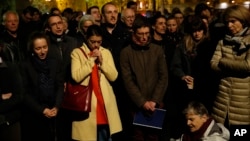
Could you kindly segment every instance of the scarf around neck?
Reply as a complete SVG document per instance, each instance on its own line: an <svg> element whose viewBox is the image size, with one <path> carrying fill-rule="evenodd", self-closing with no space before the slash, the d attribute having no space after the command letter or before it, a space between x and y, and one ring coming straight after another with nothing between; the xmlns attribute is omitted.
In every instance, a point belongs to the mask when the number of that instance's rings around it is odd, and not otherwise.
<svg viewBox="0 0 250 141"><path fill-rule="evenodd" d="M212 121L212 118L209 118L201 127L198 131L194 132L189 132L185 133L183 137L183 141L200 141L203 136L203 135Z"/></svg>

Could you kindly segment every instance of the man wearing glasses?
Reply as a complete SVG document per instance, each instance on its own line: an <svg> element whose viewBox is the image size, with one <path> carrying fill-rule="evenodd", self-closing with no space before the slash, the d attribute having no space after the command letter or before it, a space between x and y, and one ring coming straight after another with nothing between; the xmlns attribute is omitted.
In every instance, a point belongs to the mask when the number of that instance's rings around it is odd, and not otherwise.
<svg viewBox="0 0 250 141"><path fill-rule="evenodd" d="M56 14L52 14L48 16L46 23L46 29L50 42L49 48L48 55L49 58L53 58L57 60L61 63L63 70L65 83L71 79L71 58L70 56L73 49L77 47L77 40L64 34L62 17ZM71 141L71 128L72 124L70 115L67 110L60 108L57 117L57 140L60 141Z"/></svg>
<svg viewBox="0 0 250 141"><path fill-rule="evenodd" d="M150 42L150 25L144 17L137 17L134 22L133 26L132 43L121 51L120 63L121 67L121 73L123 80L127 93L130 97L133 103L133 106L127 105L130 110L132 114L131 115L137 111L141 111L146 114L150 115L155 112L156 108L162 108L162 102L168 83L168 74L166 62L164 53L163 49L159 46ZM148 140L153 141L159 141L159 131L155 129L146 127L134 126L133 127L132 141L144 141Z"/></svg>

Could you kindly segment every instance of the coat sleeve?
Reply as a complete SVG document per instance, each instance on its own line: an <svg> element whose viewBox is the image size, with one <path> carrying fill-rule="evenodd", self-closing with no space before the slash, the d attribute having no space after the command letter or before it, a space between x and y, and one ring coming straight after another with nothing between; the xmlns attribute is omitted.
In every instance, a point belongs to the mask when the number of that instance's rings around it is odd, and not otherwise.
<svg viewBox="0 0 250 141"><path fill-rule="evenodd" d="M60 107L61 103L63 99L64 87L64 83L63 74L62 67L59 66L61 65L57 65L56 76L56 83L55 81L56 85L55 83L56 87L56 92L55 90L56 94L56 100L55 107Z"/></svg>
<svg viewBox="0 0 250 141"><path fill-rule="evenodd" d="M171 68L170 68L173 74L179 78L181 79L182 77L186 75L185 72L184 73L182 66L183 68L182 62L183 64L182 59L182 47L180 46L178 46L175 51L174 54L173 59L171 63Z"/></svg>
<svg viewBox="0 0 250 141"><path fill-rule="evenodd" d="M23 99L25 100L23 100L25 107L29 108L35 112L39 114L43 114L43 111L46 107L45 106L40 104L35 100L34 99L32 96L36 94L33 93L35 92L31 90L32 88L30 87L30 83L32 83L32 82L31 78L30 80L28 76L30 73L31 72L27 70L30 69L29 65L31 64L26 63L22 63L21 67L21 71L22 77L24 88L24 94ZM37 79L35 77L35 75L33 79Z"/></svg>
<svg viewBox="0 0 250 141"><path fill-rule="evenodd" d="M8 64L8 70L10 75L6 74L9 78L11 81L11 91L12 95L9 99L5 100L0 99L0 114L5 114L11 111L13 111L13 109L18 108L19 104L21 104L23 96L23 91L21 77L18 67L17 67L14 65ZM1 97L1 92L0 95Z"/></svg>
<svg viewBox="0 0 250 141"><path fill-rule="evenodd" d="M139 107L143 106L143 105L146 101L146 100L142 95L137 85L136 84L135 80L133 78L133 73L130 67L130 64L128 52L129 47L125 47L121 52L120 57L120 63L122 76L125 87L129 95L135 104Z"/></svg>
<svg viewBox="0 0 250 141"><path fill-rule="evenodd" d="M211 66L212 69L216 71L221 71L220 66L219 68L219 63L222 57L222 51L223 41L222 40L220 41L219 42L214 53L210 62Z"/></svg>
<svg viewBox="0 0 250 141"><path fill-rule="evenodd" d="M118 73L115 66L113 58L109 50L105 49L100 49L102 50L103 60L102 64L101 64L100 68L102 72L109 81L115 81L118 75Z"/></svg>
<svg viewBox="0 0 250 141"><path fill-rule="evenodd" d="M159 76L157 84L154 90L154 94L153 95L152 100L159 104L162 103L162 100L165 94L168 84L168 72L167 65L165 57L163 50L162 51L160 47L159 49L159 53L157 63L158 63L157 67L158 65L158 78Z"/></svg>
<svg viewBox="0 0 250 141"><path fill-rule="evenodd" d="M250 49L248 49L246 53L246 57L245 55L244 59L240 59L228 58L221 58L220 62L219 63L219 64L223 69L231 71L242 72L250 72ZM234 55L233 53L232 55Z"/></svg>
<svg viewBox="0 0 250 141"><path fill-rule="evenodd" d="M71 73L73 80L74 80L79 83L88 77L92 71L92 66L93 68L95 61L94 63L94 58L88 57L90 58L86 58L83 53L82 53L80 49L76 48L76 50L75 48L71 54ZM87 52L86 53L87 55Z"/></svg>

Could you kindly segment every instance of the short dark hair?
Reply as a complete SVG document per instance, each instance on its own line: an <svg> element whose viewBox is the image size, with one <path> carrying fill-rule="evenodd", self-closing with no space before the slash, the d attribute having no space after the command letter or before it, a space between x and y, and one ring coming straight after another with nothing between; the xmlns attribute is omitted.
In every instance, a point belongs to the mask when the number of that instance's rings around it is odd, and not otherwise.
<svg viewBox="0 0 250 141"><path fill-rule="evenodd" d="M142 27L149 27L150 30L151 28L151 27L150 23L146 17L141 16L137 16L132 26L133 31L136 32L137 30L138 29Z"/></svg>
<svg viewBox="0 0 250 141"><path fill-rule="evenodd" d="M22 14L24 14L24 15L28 13L30 13L32 16L34 12L34 7L30 6L27 6L24 10L23 8Z"/></svg>
<svg viewBox="0 0 250 141"><path fill-rule="evenodd" d="M154 25L155 25L158 19L162 18L166 20L167 20L165 16L163 15L158 14L156 15L152 18L152 20L151 24Z"/></svg>
<svg viewBox="0 0 250 141"><path fill-rule="evenodd" d="M50 9L50 13L53 13L55 11L61 11L56 7L54 7Z"/></svg>
<svg viewBox="0 0 250 141"><path fill-rule="evenodd" d="M65 8L62 13L63 16L65 13L73 14L74 12L72 8Z"/></svg>
<svg viewBox="0 0 250 141"><path fill-rule="evenodd" d="M127 6L126 4L127 8L131 8L131 6L136 5L137 5L137 3L133 1L129 1L128 3L127 1Z"/></svg>
<svg viewBox="0 0 250 141"><path fill-rule="evenodd" d="M100 26L94 24L94 25L89 26L86 33L86 39L88 39L92 36L101 36L102 38L102 30Z"/></svg>
<svg viewBox="0 0 250 141"><path fill-rule="evenodd" d="M45 28L50 28L49 23L49 19L52 17L58 16L59 17L62 19L62 16L57 14L52 13L48 15L44 25Z"/></svg>
<svg viewBox="0 0 250 141"><path fill-rule="evenodd" d="M210 14L212 12L208 5L204 3L200 3L196 5L195 10L195 15L199 15L197 16L201 15L202 11L207 10L209 10Z"/></svg>
<svg viewBox="0 0 250 141"><path fill-rule="evenodd" d="M114 3L112 2L108 2L104 4L101 9L101 13L104 14L105 10L104 10L107 5L111 5L118 6Z"/></svg>
<svg viewBox="0 0 250 141"><path fill-rule="evenodd" d="M99 7L97 6L92 6L88 8L86 14L91 14L92 9L98 9L99 11Z"/></svg>
<svg viewBox="0 0 250 141"><path fill-rule="evenodd" d="M196 31L203 30L204 34L208 33L207 32L207 28L206 25L202 19L200 18L202 17L194 16L191 22L190 21L189 34L191 34Z"/></svg>

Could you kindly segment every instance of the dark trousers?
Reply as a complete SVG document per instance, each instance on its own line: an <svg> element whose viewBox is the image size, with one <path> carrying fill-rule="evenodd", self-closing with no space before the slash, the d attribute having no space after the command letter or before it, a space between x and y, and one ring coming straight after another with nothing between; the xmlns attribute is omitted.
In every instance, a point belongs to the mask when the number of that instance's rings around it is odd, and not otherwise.
<svg viewBox="0 0 250 141"><path fill-rule="evenodd" d="M161 130L147 127L138 126L134 126L133 133L133 141L159 141L160 133L161 135Z"/></svg>
<svg viewBox="0 0 250 141"><path fill-rule="evenodd" d="M21 135L20 124L21 123L17 122L15 123L14 123L10 125L0 125L0 141L21 141Z"/></svg>
<svg viewBox="0 0 250 141"><path fill-rule="evenodd" d="M24 115L21 121L21 131L22 141L27 141L31 140L40 141L55 141L56 139L55 131L56 132L55 126L56 124L56 119L54 118L48 118L43 115L29 114L31 115Z"/></svg>

